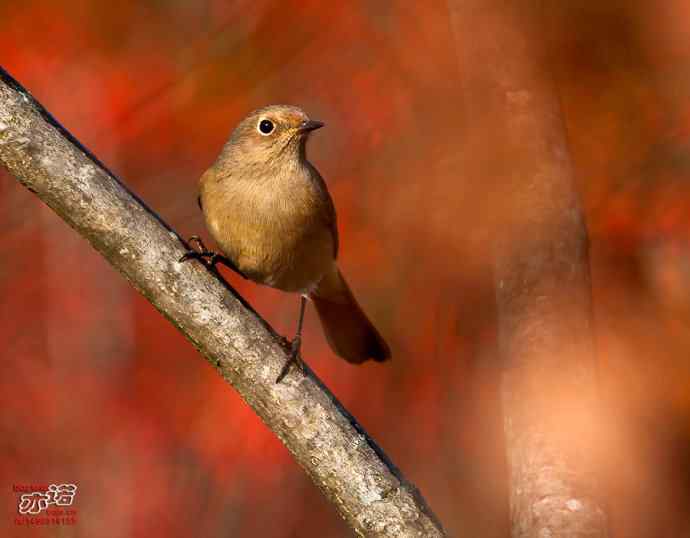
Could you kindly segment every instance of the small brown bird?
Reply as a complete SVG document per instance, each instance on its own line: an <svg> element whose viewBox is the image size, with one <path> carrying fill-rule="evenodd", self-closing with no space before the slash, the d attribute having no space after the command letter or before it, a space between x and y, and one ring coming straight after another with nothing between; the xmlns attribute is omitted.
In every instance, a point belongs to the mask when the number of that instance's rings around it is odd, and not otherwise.
<svg viewBox="0 0 690 538"><path fill-rule="evenodd" d="M360 308L337 266L338 240L335 209L324 180L306 157L306 143L311 132L323 126L321 122L310 120L302 110L294 106L274 105L254 111L237 126L215 163L201 176L199 201L209 230L224 255L208 251L198 238L192 238L199 248L184 255L183 259L207 259L212 265L221 262L231 267L247 279L282 290L301 294L297 331L291 347L291 356L275 382L283 378L292 362L300 362L301 331L307 297L313 301L329 344L335 353L351 363L361 363L369 359L383 361L391 357L388 346Z"/></svg>

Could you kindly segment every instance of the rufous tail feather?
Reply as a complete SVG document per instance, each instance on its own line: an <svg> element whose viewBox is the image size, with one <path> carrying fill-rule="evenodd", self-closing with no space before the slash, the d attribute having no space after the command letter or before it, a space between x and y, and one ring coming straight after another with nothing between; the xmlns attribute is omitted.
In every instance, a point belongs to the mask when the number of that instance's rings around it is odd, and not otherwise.
<svg viewBox="0 0 690 538"><path fill-rule="evenodd" d="M328 342L331 347L336 354L349 362L358 364L370 359L377 361L385 361L391 357L390 350L387 344L362 310L335 264L333 270L322 279L317 288L310 296L315 306Z"/></svg>

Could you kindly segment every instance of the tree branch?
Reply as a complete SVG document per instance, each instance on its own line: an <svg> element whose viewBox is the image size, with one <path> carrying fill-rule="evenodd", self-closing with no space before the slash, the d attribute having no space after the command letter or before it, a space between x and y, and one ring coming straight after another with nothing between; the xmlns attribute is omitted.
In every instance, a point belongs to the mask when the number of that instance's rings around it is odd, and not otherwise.
<svg viewBox="0 0 690 538"><path fill-rule="evenodd" d="M502 387L505 438L511 482L510 501L513 538L551 537L604 538L607 534L607 521L595 468L601 410L599 406L592 329L591 294L587 231L575 183L561 108L548 66L547 21L543 20L543 3L532 0L509 2L502 0L448 0L465 86L464 102L476 143L475 164L486 175L490 214L495 215L495 277L500 350L505 366Z"/></svg>
<svg viewBox="0 0 690 538"><path fill-rule="evenodd" d="M224 281L198 263L177 263L187 248L178 235L113 176L94 156L52 118L10 75L0 68L0 162L25 186L61 216L137 288L177 329L185 335L228 383L233 386L282 442L357 534L369 536L444 536L443 529L417 490L388 459L384 453L308 368L305 376L293 369L280 385L274 382L287 357L284 342Z"/></svg>

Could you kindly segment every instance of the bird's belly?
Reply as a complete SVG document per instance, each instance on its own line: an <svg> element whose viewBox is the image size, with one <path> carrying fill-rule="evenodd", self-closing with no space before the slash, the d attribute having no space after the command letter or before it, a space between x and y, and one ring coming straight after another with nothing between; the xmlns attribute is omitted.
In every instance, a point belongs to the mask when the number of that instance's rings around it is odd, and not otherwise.
<svg viewBox="0 0 690 538"><path fill-rule="evenodd" d="M232 261L243 274L253 281L286 291L307 293L312 290L333 264L333 238L328 228L309 223L293 223L284 218L275 220L250 218L244 219L233 218L225 220L209 220L208 224L209 230L225 255Z"/></svg>

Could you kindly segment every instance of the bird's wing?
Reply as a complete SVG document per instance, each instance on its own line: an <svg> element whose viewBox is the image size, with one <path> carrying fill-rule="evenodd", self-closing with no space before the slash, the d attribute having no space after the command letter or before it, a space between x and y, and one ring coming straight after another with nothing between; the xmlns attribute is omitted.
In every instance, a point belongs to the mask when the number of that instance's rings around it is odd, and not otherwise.
<svg viewBox="0 0 690 538"><path fill-rule="evenodd" d="M336 211L331 197L325 182L314 166L307 162L310 170L310 176L320 195L321 199L325 205L325 210L321 214L324 219L326 224L331 231L333 242L333 255L336 260L339 248L339 239L338 235Z"/></svg>
<svg viewBox="0 0 690 538"><path fill-rule="evenodd" d="M329 193L326 190L327 202L327 222L330 228L332 234L333 240L334 250L333 254L335 259L337 259L339 247L339 239L337 225L337 219L334 205Z"/></svg>
<svg viewBox="0 0 690 538"><path fill-rule="evenodd" d="M199 193L197 198L197 202L200 209L204 211L202 199L205 187L209 182L214 181L215 177L215 172L214 167L209 167L202 175L199 180L198 189L199 187Z"/></svg>

